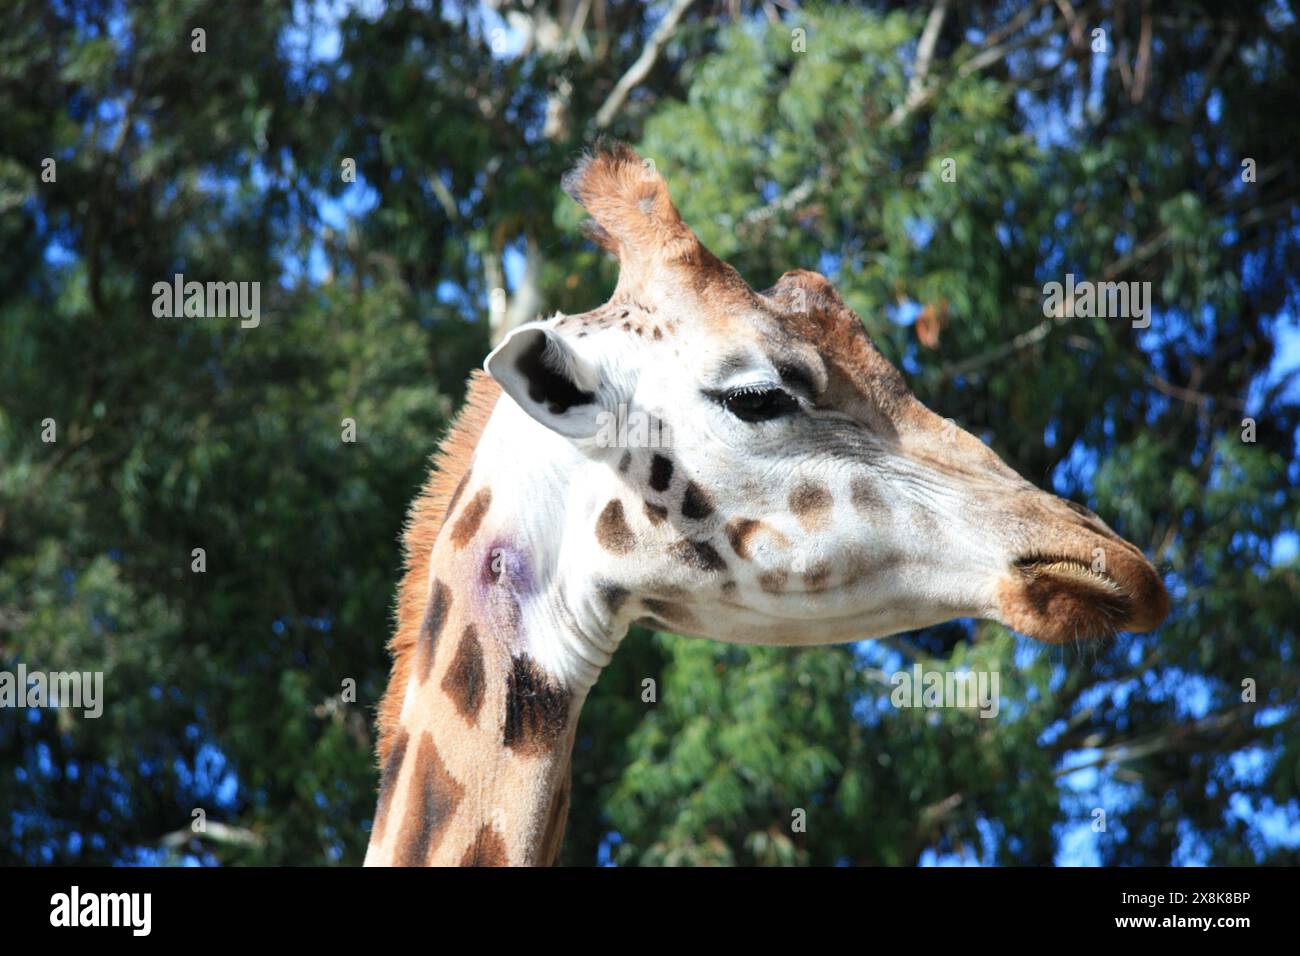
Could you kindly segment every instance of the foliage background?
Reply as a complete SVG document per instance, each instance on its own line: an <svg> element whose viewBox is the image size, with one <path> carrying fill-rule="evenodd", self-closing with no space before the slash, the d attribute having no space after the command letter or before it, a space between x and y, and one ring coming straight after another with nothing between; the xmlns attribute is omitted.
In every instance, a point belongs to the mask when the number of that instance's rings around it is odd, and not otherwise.
<svg viewBox="0 0 1300 956"><path fill-rule="evenodd" d="M581 239L557 180L581 146L603 131L633 141L667 177L688 221L758 288L797 265L827 272L925 403L981 435L1023 475L1093 508L1156 560L1175 601L1161 631L1096 647L1045 648L988 623L961 622L863 645L813 650L747 649L636 631L596 687L582 718L565 863L1294 863L1300 853L1300 745L1297 671L1300 349L1296 318L1300 38L1290 3L1185 4L1175 13L1137 2L791 4L742 2L221 3L10 0L0 18L0 669L103 670L108 704L97 721L66 710L0 710L0 860L11 863L359 863L373 809L372 710L382 690L402 516L472 369L503 329L538 312L587 310L612 289L614 267ZM997 720L889 707L889 674L912 665L997 668L1004 698ZM1043 319L1041 286L1066 275L1152 282L1157 311L1145 332L1116 321ZM192 279L261 281L263 322L153 318L151 285L179 272ZM659 681L659 703L640 702L645 676ZM340 443L342 418L357 420L359 441ZM206 549L207 573L189 572L193 547ZM337 700L346 678L358 682L357 704ZM807 810L807 833L791 833L792 809ZM58 422L57 444L39 440L44 418ZM1257 420L1257 442L1241 441L1242 417ZM207 813L208 833L190 832L193 809ZM356 159L357 182L342 181L342 159ZM57 182L40 179L45 158L57 160Z"/></svg>

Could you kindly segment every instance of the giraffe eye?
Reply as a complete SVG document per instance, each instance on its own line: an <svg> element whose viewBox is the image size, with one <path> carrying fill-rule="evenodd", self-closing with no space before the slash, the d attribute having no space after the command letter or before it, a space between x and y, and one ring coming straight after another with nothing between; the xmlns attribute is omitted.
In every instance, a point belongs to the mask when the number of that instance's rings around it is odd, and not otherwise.
<svg viewBox="0 0 1300 956"><path fill-rule="evenodd" d="M750 422L768 421L794 413L798 408L798 403L790 394L779 388L750 387L732 390L723 396L722 403L729 412L743 421Z"/></svg>

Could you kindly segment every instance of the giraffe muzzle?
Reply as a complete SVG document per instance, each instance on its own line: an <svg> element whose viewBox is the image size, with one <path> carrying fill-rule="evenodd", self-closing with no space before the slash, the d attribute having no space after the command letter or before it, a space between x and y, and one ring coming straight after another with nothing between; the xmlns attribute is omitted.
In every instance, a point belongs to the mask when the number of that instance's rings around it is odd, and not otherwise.
<svg viewBox="0 0 1300 956"><path fill-rule="evenodd" d="M1169 598L1158 573L1136 547L1117 537L1093 534L1091 541L1082 541L1083 548L1065 553L1037 553L1017 558L997 589L1002 620L1007 626L1047 643L1097 639L1123 632L1147 632L1162 624L1169 611Z"/></svg>

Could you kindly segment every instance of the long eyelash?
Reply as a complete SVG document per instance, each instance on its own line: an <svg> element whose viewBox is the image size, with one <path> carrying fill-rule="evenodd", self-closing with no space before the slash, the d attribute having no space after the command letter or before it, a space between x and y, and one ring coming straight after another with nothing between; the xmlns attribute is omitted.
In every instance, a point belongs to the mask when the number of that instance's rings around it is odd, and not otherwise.
<svg viewBox="0 0 1300 956"><path fill-rule="evenodd" d="M702 390L702 394L714 402L725 407L733 400L746 396L784 396L790 401L793 407L798 407L798 400L783 388L778 385L770 383L753 383L755 384L742 385L716 390Z"/></svg>

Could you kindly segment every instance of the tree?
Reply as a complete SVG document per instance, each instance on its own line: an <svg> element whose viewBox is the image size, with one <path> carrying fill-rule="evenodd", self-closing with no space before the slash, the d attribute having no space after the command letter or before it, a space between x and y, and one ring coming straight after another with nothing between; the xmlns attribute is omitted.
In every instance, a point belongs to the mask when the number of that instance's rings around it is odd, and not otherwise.
<svg viewBox="0 0 1300 956"><path fill-rule="evenodd" d="M0 813L11 822L0 858L30 862L357 863L363 855L375 789L370 718L383 686L402 517L472 369L504 328L537 312L587 310L613 285L613 267L576 232L579 212L556 185L579 147L603 131L633 140L668 178L689 222L758 288L793 266L827 271L925 403L985 437L1020 472L1094 508L1165 568L1176 612L1160 633L1094 648L1042 649L991 625L963 622L852 648L755 651L643 631L630 636L594 690L580 729L566 862L911 862L967 852L987 862L1051 862L1105 811L1107 829L1084 842L1100 862L1288 861L1297 842L1275 835L1300 809L1294 651L1297 393L1274 352L1295 301L1297 196L1294 25L1269 4L1162 17L1133 4L907 4L791 9L786 4L561 2L351 11L335 22L323 7L256 4L233 22L222 5L83 3L11 3L0 16L0 389L0 670L102 671L106 708L99 719L71 709L0 710ZM1000 674L1000 716L891 707L892 676L911 664ZM1076 277L1153 283L1151 325L1044 313L1044 286ZM260 319L158 317L155 287L184 280L260 283Z"/></svg>

